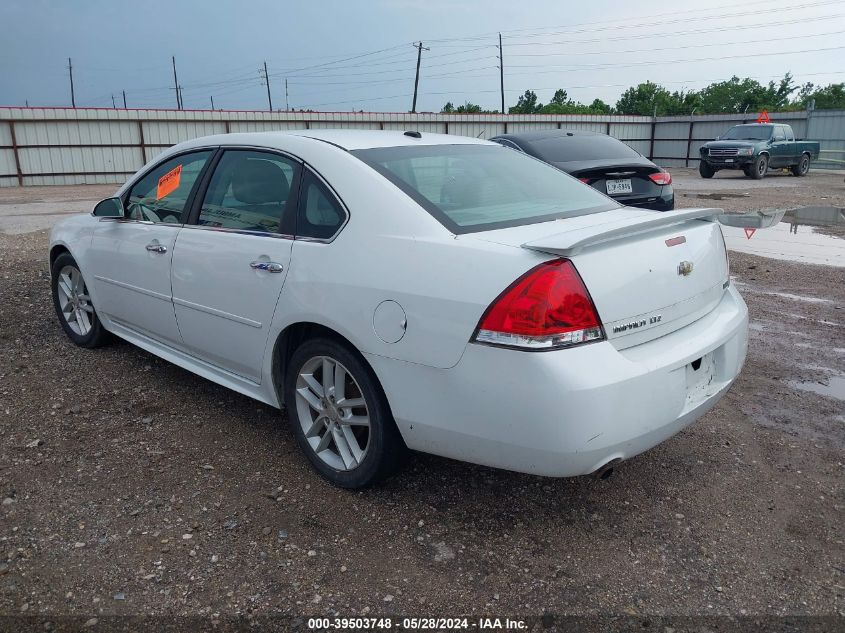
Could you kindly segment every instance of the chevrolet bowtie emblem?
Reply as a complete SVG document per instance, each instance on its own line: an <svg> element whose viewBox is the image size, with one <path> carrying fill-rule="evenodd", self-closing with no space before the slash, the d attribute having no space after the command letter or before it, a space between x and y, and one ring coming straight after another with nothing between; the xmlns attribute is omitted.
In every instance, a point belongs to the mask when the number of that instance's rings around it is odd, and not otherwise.
<svg viewBox="0 0 845 633"><path fill-rule="evenodd" d="M693 263L689 261L681 261L678 266L678 275L686 276L692 273L693 267Z"/></svg>

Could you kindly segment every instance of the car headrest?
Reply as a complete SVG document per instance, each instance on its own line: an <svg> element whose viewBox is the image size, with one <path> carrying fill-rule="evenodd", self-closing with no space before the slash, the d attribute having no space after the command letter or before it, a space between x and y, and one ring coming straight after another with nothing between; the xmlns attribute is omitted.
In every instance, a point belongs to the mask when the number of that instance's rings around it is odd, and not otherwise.
<svg viewBox="0 0 845 633"><path fill-rule="evenodd" d="M262 204L281 203L286 201L289 195L290 187L287 176L282 168L271 161L256 159L249 159L239 163L235 169L232 181L232 192L235 198L246 204Z"/></svg>

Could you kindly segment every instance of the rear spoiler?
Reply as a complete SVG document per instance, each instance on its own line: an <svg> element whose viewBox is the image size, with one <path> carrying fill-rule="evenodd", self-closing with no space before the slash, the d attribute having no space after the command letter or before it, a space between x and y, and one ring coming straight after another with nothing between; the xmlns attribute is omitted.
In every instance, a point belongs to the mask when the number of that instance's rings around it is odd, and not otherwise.
<svg viewBox="0 0 845 633"><path fill-rule="evenodd" d="M656 212L645 215L616 219L606 223L554 234L522 244L522 248L569 257L574 255L586 247L612 241L654 229L683 223L690 220L716 221L725 211L718 208L701 208L662 212Z"/></svg>

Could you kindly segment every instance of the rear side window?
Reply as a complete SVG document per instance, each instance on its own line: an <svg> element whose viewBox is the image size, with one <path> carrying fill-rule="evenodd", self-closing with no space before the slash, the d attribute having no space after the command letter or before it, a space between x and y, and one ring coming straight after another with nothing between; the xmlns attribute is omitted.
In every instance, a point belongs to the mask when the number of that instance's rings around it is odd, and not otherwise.
<svg viewBox="0 0 845 633"><path fill-rule="evenodd" d="M296 232L297 237L317 239L329 239L342 227L346 219L345 211L337 199L319 179L307 169L303 175Z"/></svg>
<svg viewBox="0 0 845 633"><path fill-rule="evenodd" d="M203 168L213 152L209 150L181 155L166 161L149 172L131 188L128 198L127 209L127 217L131 219L164 223L181 223L190 194Z"/></svg>
<svg viewBox="0 0 845 633"><path fill-rule="evenodd" d="M515 226L609 210L620 206L604 195L553 167L527 155L493 144L487 145L441 145L393 147L358 150L350 152L389 179L455 234Z"/></svg>
<svg viewBox="0 0 845 633"><path fill-rule="evenodd" d="M544 160L552 163L609 159L621 159L639 157L638 153L626 144L612 137L603 135L574 135L570 136L562 136L530 141L529 145L534 150L534 154Z"/></svg>
<svg viewBox="0 0 845 633"><path fill-rule="evenodd" d="M282 222L296 177L298 166L295 162L282 156L265 152L238 150L229 150L224 153L215 170L202 205L198 220L199 225L258 232L279 233Z"/></svg>

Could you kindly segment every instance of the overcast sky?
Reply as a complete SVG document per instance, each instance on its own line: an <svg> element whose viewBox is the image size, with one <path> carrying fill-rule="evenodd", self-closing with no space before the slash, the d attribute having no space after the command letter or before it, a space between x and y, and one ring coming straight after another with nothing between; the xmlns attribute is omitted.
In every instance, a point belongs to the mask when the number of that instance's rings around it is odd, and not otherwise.
<svg viewBox="0 0 845 633"><path fill-rule="evenodd" d="M641 0L635 3L610 0L583 2L496 0L397 0L288 2L279 0L78 0L74 1L4 0L0 6L0 105L70 105L67 58L72 57L77 106L111 107L113 94L119 106L125 89L128 107L175 107L171 55L175 55L185 108L209 108L212 95L217 109L267 109L267 95L258 71L266 59L274 108L285 108L285 77L291 109L409 111L417 56L413 41L424 42L417 111L438 111L447 100L459 104L469 100L491 109L500 108L497 32L503 35L506 101L509 107L525 89L534 89L545 103L559 86L582 103L599 98L613 105L624 88L650 79L671 89L697 89L713 81L748 75L765 83L791 71L799 83L826 84L845 80L845 0L763 0L735 1Z"/></svg>

